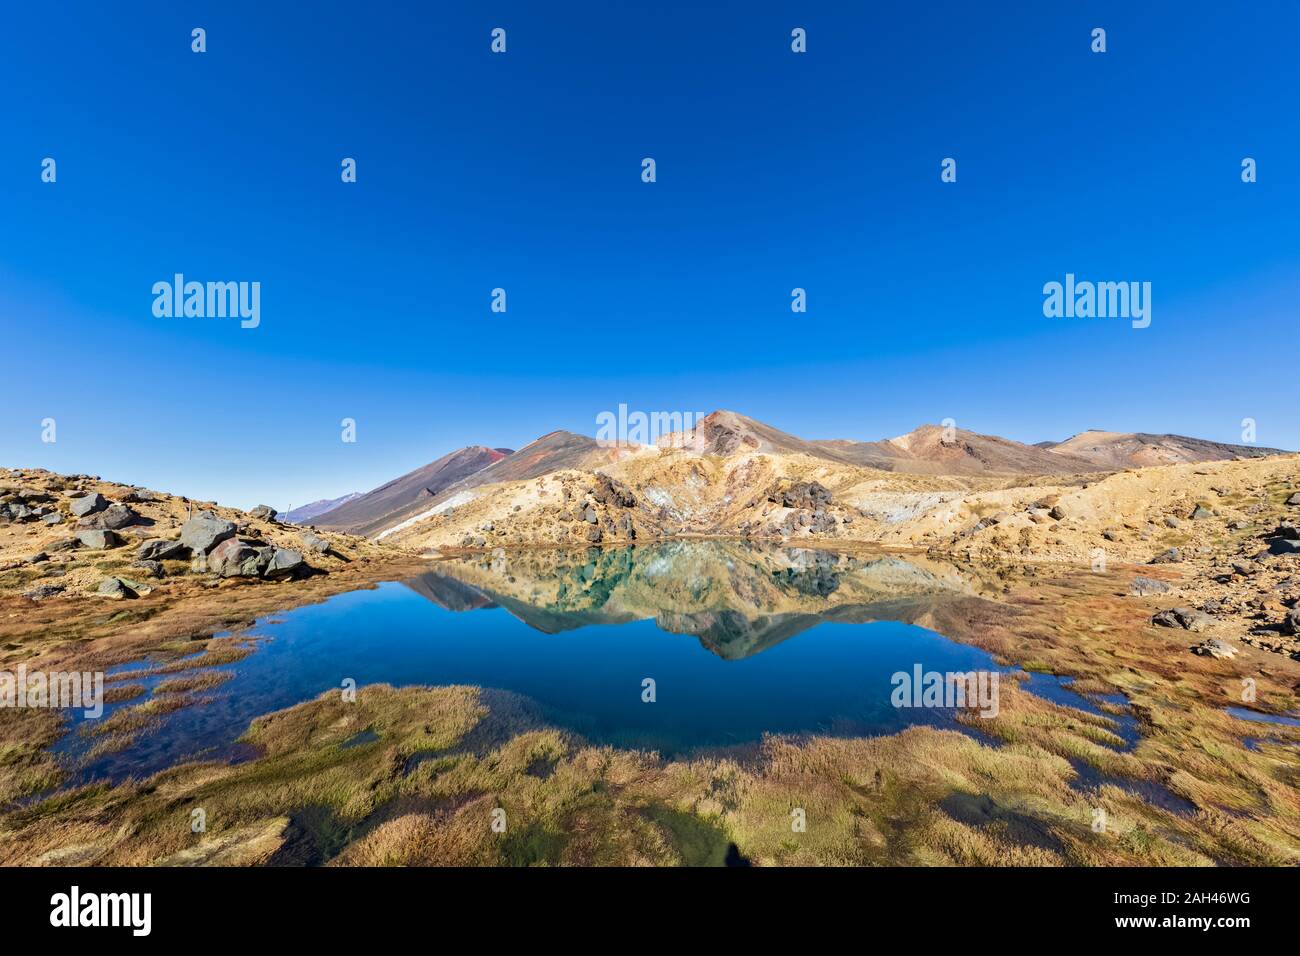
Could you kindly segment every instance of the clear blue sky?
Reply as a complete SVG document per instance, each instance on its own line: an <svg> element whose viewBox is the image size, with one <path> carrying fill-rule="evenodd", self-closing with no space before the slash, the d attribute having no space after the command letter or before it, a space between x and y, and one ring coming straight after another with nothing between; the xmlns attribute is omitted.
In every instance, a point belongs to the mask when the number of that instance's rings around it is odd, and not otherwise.
<svg viewBox="0 0 1300 956"><path fill-rule="evenodd" d="M881 438L951 416L960 426L1032 442L1089 428L1178 432L1234 442L1251 416L1261 443L1300 448L1300 382L1294 367L1300 293L1299 7L1294 3L580 3L104 3L9 4L0 41L0 368L4 376L0 463L96 474L235 505L298 503L370 487L463 444L519 446L554 427L594 434L600 410L739 410L806 437ZM1065 276L1152 282L1152 327L1136 331L1124 320L1044 318L1041 286ZM262 323L153 317L151 286L179 271L191 279L260 281ZM509 312L489 312L491 288L507 288ZM790 313L790 290L808 289L808 314ZM1240 182L1242 157L1258 159L1259 183ZM358 159L358 183L340 183L342 157ZM958 159L958 183L940 183L940 160ZM794 26L808 29L808 54L789 51ZM1108 29L1108 53L1089 52L1094 26ZM208 53L190 52L192 27L207 29ZM508 53L492 55L489 32L507 29ZM342 418L357 419L358 442L339 441ZM657 159L658 183L640 182L644 156ZM39 181L45 156L57 159L58 183ZM57 444L41 443L41 419L57 420Z"/></svg>

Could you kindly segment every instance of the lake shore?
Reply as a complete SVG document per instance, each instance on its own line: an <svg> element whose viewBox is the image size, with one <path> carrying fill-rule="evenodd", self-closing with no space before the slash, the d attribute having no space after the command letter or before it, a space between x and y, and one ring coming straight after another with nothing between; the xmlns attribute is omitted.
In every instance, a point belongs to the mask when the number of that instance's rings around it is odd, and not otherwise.
<svg viewBox="0 0 1300 956"><path fill-rule="evenodd" d="M1008 679L997 720L972 719L985 739L927 726L864 739L799 734L670 760L649 752L593 744L543 721L535 704L517 695L474 688L360 687L352 705L333 693L254 720L243 740L250 748L241 763L192 763L114 786L89 785L9 809L0 825L0 859L5 862L164 863L709 863L735 852L754 863L1074 863L1295 863L1300 857L1295 728L1269 725L1266 733L1224 710L1240 701L1243 679L1255 682L1255 712L1294 713L1300 664L1251 647L1226 660L1189 654L1189 636L1150 626L1153 600L1129 594L1130 568L1105 574L1024 567L987 574L958 599L935 604L917 623L988 652L1007 667L1071 677L1071 688L1099 702L1100 714L1050 702ZM390 566L374 563L289 585L232 585L177 598L147 620L155 629L137 643L93 635L106 621L85 624L85 661L101 664L151 657L151 667L179 667L170 677L191 682L149 693L116 728L133 741L171 706L199 707L220 685L203 686L202 676L259 650L239 645L244 631L177 643L187 626L207 635L286 609L442 565L405 557ZM5 793L14 798L58 786L58 771L45 749L61 732L48 711L28 711L8 742ZM491 553L465 566L476 586L518 584L539 558L534 551L493 573ZM1139 783L1158 785L1194 809L1181 813L1142 798ZM201 836L180 825L199 807L213 824ZM1132 719L1140 735L1132 748L1117 736L1119 718ZM790 830L791 809L803 809L811 823L801 835ZM41 659L74 664L67 641ZM490 829L496 809L507 811L507 836ZM1091 829L1097 809L1110 821L1101 834Z"/></svg>

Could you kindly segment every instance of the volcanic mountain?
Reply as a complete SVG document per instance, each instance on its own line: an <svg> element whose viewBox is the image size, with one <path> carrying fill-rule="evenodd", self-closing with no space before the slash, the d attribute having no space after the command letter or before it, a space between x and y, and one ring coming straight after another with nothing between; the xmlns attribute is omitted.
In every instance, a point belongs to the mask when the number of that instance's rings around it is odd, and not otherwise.
<svg viewBox="0 0 1300 956"><path fill-rule="evenodd" d="M367 535L388 527L421 510L451 486L512 455L511 450L490 448L483 446L470 446L459 449L317 516L314 523L322 527L342 530Z"/></svg>
<svg viewBox="0 0 1300 956"><path fill-rule="evenodd" d="M300 524L307 523L328 512L362 496L361 492L353 492L337 498L317 500L285 512L281 517L285 522Z"/></svg>
<svg viewBox="0 0 1300 956"><path fill-rule="evenodd" d="M1088 429L1060 443L1042 442L1039 447L1075 460L1082 459L1108 470L1257 457L1285 454L1283 450L1249 445L1222 443L1172 434L1119 433Z"/></svg>
<svg viewBox="0 0 1300 956"><path fill-rule="evenodd" d="M626 449L606 448L592 438L561 430L546 434L518 450L473 446L461 449L398 478L318 518L317 525L364 535L372 535L418 518L445 502L450 504L480 485L526 480L566 469L591 471L629 454Z"/></svg>
<svg viewBox="0 0 1300 956"><path fill-rule="evenodd" d="M1097 463L1070 455L1067 451L1052 451L1002 438L927 424L905 435L881 441L829 440L805 440L733 411L718 411L700 420L695 429L659 440L661 446L677 447L701 454L726 456L753 453L801 454L845 464L911 474L960 475L1000 473L1015 474L1060 474L1097 472L1104 468Z"/></svg>
<svg viewBox="0 0 1300 956"><path fill-rule="evenodd" d="M774 533L836 526L838 536L859 517L891 524L929 514L967 493L1019 487L1036 500L1045 497L1039 486L1084 487L1099 476L1148 464L1222 461L1277 452L1168 435L1126 435L1090 431L1065 442L1033 445L956 428L924 425L905 435L880 441L806 440L736 412L721 410L700 419L694 428L661 436L655 444L614 446L563 430L548 433L515 452L478 446L459 450L318 517L320 526L419 546L454 541L466 547L485 546L489 538L556 543L684 534ZM947 533L940 520L933 533Z"/></svg>

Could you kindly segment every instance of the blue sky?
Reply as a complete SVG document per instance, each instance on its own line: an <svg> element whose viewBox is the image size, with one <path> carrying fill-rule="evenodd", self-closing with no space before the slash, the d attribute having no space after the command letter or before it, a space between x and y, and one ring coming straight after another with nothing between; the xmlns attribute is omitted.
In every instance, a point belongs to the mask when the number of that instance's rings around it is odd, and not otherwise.
<svg viewBox="0 0 1300 956"><path fill-rule="evenodd" d="M739 410L806 437L882 438L951 416L962 427L1033 442L1090 428L1179 432L1234 442L1251 416L1261 443L1300 449L1300 382L1282 357L1294 352L1300 284L1299 8L1293 3L739 3L398 4L170 3L14 5L0 41L0 277L1 463L89 473L234 505L286 505L368 488L466 443L517 447L555 427L593 434L601 410ZM1041 286L1070 272L1084 279L1152 282L1152 327L1136 331L1123 319L1045 319ZM262 322L153 316L151 286L180 271L190 279L260 281ZM340 182L341 158L357 158L358 183ZM1240 182L1244 156L1259 161L1259 182ZM808 313L790 312L792 288L807 288ZM940 183L942 158L957 158L958 182ZM508 313L489 311L492 288L507 289ZM790 30L807 29L808 53L791 53ZM507 53L489 52L492 28L507 29ZM208 52L190 52L192 27L206 28ZM1095 26L1107 29L1107 53L1089 51ZM340 441L341 419L357 420L357 443ZM57 159L57 183L39 180L45 156ZM645 156L656 158L658 182L640 182ZM42 419L56 419L57 443L41 442Z"/></svg>

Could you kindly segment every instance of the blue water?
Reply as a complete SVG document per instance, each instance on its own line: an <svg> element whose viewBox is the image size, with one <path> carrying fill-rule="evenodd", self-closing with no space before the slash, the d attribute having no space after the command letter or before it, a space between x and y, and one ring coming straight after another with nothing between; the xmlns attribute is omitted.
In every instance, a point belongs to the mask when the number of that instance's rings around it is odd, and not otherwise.
<svg viewBox="0 0 1300 956"><path fill-rule="evenodd" d="M654 620L590 624L591 612L570 616L548 609L543 630L528 625L476 589L481 607L450 611L398 581L273 616L252 628L253 655L218 670L233 672L233 679L203 694L202 702L165 716L159 727L126 750L85 763L78 778L143 776L188 758L230 759L240 752L234 743L254 717L340 689L346 678L364 684L423 685L470 684L522 693L543 707L545 719L597 742L661 750L665 755L759 740L764 734L813 732L852 735L892 733L918 723L957 726L951 709L892 707L892 674L920 665L927 671L1001 670L985 652L947 639L921 627L895 621L839 623L803 614L775 644L758 639L748 655L727 659L737 646L729 630L721 651L714 629L702 637L662 630ZM84 735L72 733L57 748L71 757L88 749ZM655 680L656 702L642 701L644 678ZM106 707L106 714L145 698Z"/></svg>
<svg viewBox="0 0 1300 956"><path fill-rule="evenodd" d="M1300 717L1294 717L1282 715L1269 714L1244 708L1234 707L1226 707L1227 713L1236 718L1259 723L1268 723L1283 726L1300 727Z"/></svg>
<svg viewBox="0 0 1300 956"><path fill-rule="evenodd" d="M1123 750L1130 750L1135 747L1140 737L1136 719L1131 713L1112 713L1102 710L1095 701L1102 701L1125 709L1131 705L1123 694L1106 694L1084 695L1072 688L1073 678L1038 672L1031 672L1023 683L1025 689L1037 696L1062 706L1074 708L1095 716L1103 717L1112 723L1106 728L1124 740Z"/></svg>

